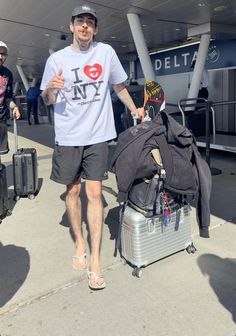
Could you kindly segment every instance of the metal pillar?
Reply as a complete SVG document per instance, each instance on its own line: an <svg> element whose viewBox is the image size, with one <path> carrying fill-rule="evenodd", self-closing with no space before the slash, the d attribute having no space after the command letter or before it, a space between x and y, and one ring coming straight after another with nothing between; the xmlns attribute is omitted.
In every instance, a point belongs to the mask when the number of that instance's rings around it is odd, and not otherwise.
<svg viewBox="0 0 236 336"><path fill-rule="evenodd" d="M13 90L13 94L16 95L19 87L19 82L15 82Z"/></svg>
<svg viewBox="0 0 236 336"><path fill-rule="evenodd" d="M20 76L26 91L28 91L29 87L29 84L27 79L21 66L20 65L16 65L16 67Z"/></svg>
<svg viewBox="0 0 236 336"><path fill-rule="evenodd" d="M129 75L130 81L134 80L136 79L135 68L135 63L133 60L129 62L129 72L130 70Z"/></svg>
<svg viewBox="0 0 236 336"><path fill-rule="evenodd" d="M32 88L33 87L35 86L37 82L37 78L33 78L31 84Z"/></svg>
<svg viewBox="0 0 236 336"><path fill-rule="evenodd" d="M146 44L139 17L138 14L132 13L128 13L127 16L135 44L140 61L144 76L146 80L156 80L155 75L151 61Z"/></svg>
<svg viewBox="0 0 236 336"><path fill-rule="evenodd" d="M188 95L188 98L197 98L201 82L203 72L208 51L210 40L210 34L203 34L201 37L197 55L197 57L194 69L190 87Z"/></svg>

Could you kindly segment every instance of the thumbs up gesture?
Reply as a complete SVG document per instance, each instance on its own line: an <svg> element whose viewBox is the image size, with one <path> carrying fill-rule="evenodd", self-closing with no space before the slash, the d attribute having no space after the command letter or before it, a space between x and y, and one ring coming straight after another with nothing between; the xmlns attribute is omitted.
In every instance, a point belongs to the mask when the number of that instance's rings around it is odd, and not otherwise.
<svg viewBox="0 0 236 336"><path fill-rule="evenodd" d="M64 89L64 80L62 75L63 71L61 68L60 68L57 73L58 74L54 75L48 83L47 86L48 89Z"/></svg>
<svg viewBox="0 0 236 336"><path fill-rule="evenodd" d="M58 93L59 90L63 90L64 88L64 80L62 75L63 71L62 69L59 69L56 75L55 75L50 79L45 88L41 94L42 97L45 104L48 105L54 104L56 101L56 100Z"/></svg>

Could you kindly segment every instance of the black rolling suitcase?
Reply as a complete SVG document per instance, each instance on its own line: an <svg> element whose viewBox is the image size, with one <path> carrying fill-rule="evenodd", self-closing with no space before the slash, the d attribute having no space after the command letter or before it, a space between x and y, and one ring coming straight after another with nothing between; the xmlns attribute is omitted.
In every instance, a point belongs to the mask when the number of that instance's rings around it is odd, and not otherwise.
<svg viewBox="0 0 236 336"><path fill-rule="evenodd" d="M15 152L13 155L13 176L15 196L16 202L20 197L24 196L28 196L29 199L33 199L38 188L38 178L37 157L37 153L35 148L18 148L17 139L17 132L16 121L14 118L14 126L15 148Z"/></svg>
<svg viewBox="0 0 236 336"><path fill-rule="evenodd" d="M6 170L6 169L5 165L1 164L1 158L0 161L0 223L1 223L3 218L6 216L11 214L11 212L9 208L9 200L7 183Z"/></svg>

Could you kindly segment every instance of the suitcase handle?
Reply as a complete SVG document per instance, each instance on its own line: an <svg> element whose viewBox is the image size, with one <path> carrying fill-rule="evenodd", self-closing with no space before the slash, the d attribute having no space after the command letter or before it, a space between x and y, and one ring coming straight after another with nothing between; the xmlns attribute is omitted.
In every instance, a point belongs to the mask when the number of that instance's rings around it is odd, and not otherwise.
<svg viewBox="0 0 236 336"><path fill-rule="evenodd" d="M135 126L137 125L139 120L140 120L140 117L137 113L136 115L132 115L134 127Z"/></svg>
<svg viewBox="0 0 236 336"><path fill-rule="evenodd" d="M16 118L13 118L13 123L14 139L14 152L16 153L18 149L18 140L17 131L17 127Z"/></svg>

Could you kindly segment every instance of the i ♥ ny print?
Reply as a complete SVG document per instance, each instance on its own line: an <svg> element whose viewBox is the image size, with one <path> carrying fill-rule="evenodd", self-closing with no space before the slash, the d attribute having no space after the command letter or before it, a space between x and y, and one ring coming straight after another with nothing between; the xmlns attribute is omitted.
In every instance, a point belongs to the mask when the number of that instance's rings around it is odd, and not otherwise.
<svg viewBox="0 0 236 336"><path fill-rule="evenodd" d="M84 66L84 71L85 75L91 79L95 80L99 78L102 72L102 67L101 65L96 63L97 64L92 65L88 65Z"/></svg>

